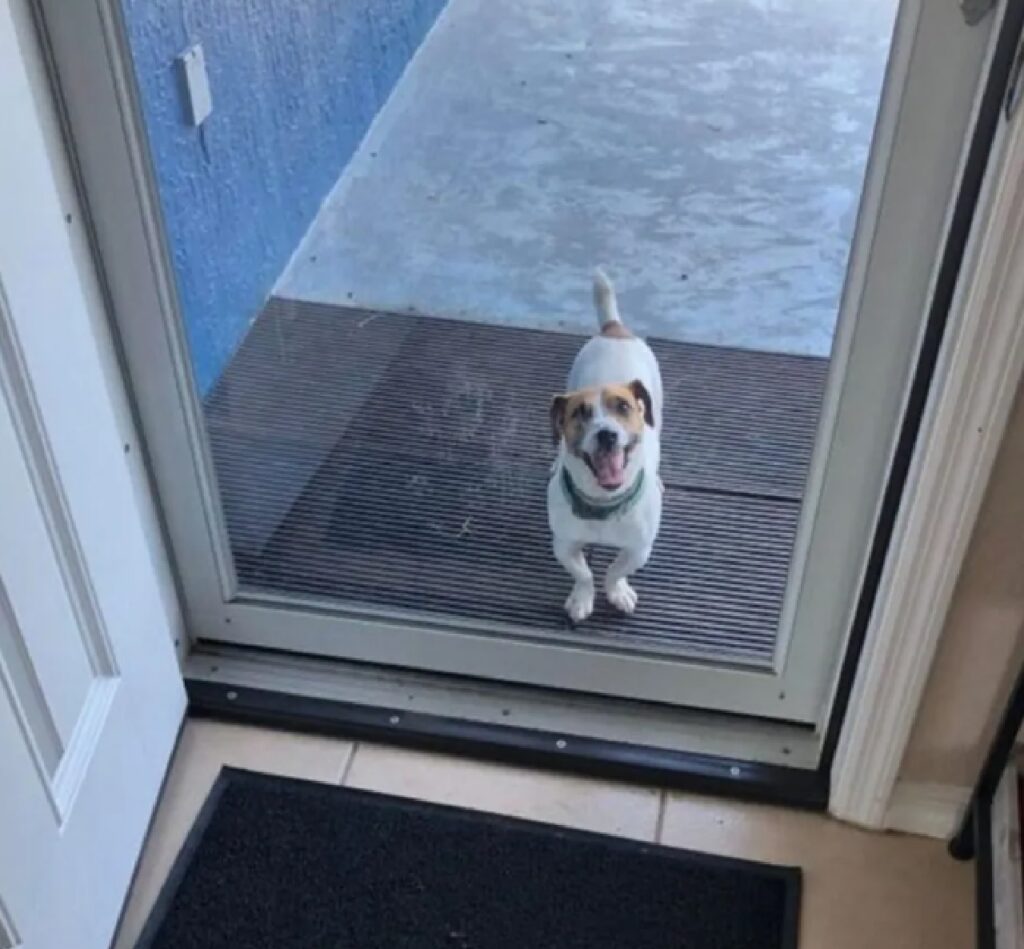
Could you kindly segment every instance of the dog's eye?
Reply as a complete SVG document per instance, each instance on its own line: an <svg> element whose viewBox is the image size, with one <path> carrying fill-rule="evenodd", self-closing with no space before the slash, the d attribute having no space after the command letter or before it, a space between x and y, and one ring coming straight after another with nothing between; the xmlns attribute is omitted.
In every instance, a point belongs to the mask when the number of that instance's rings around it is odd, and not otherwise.
<svg viewBox="0 0 1024 949"><path fill-rule="evenodd" d="M592 416L592 410L591 406L585 403L582 403L577 406L573 412L573 416L580 421L586 421Z"/></svg>
<svg viewBox="0 0 1024 949"><path fill-rule="evenodd" d="M615 407L616 412L622 415L628 415L632 408L629 402L624 399L620 398L616 400Z"/></svg>

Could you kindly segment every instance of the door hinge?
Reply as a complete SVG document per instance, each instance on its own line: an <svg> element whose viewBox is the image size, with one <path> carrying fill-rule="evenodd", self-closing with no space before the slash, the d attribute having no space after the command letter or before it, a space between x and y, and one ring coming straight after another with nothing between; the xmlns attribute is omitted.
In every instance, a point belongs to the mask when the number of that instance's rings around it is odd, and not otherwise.
<svg viewBox="0 0 1024 949"><path fill-rule="evenodd" d="M966 23L971 26L975 25L981 21L984 17L995 5L995 0L960 0L960 7Z"/></svg>

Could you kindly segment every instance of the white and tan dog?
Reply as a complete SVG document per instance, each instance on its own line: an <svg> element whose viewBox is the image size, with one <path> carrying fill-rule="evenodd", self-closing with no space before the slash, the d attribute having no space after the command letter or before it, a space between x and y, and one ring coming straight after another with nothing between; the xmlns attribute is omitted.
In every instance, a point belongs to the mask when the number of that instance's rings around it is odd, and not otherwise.
<svg viewBox="0 0 1024 949"><path fill-rule="evenodd" d="M585 555L586 547L593 544L617 547L620 551L607 570L604 587L609 602L623 613L633 613L638 597L627 578L647 563L659 528L662 504L662 489L659 476L662 385L656 357L645 342L633 336L620 319L613 285L600 270L594 278L594 298L601 330L582 347L571 366L566 393L554 397L551 407L552 430L559 447L548 491L548 511L555 556L575 581L564 608L573 622L585 620L594 609L595 583Z"/></svg>

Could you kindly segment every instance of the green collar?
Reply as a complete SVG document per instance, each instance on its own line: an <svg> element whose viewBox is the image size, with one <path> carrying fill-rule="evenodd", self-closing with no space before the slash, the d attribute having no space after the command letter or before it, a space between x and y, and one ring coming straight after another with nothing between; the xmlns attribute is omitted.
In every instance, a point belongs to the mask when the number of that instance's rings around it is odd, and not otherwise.
<svg viewBox="0 0 1024 949"><path fill-rule="evenodd" d="M643 490L645 479L645 472L642 468L628 491L608 501L591 498L580 491L574 483L568 470L563 465L561 473L561 481L563 490L570 503L574 516L584 520L606 520L616 515L623 514L635 505Z"/></svg>

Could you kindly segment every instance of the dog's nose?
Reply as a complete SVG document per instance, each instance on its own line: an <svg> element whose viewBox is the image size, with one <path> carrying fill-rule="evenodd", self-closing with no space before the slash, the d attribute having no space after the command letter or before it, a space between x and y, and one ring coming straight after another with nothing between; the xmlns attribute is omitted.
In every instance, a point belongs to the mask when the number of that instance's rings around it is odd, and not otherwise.
<svg viewBox="0 0 1024 949"><path fill-rule="evenodd" d="M597 436L598 447L606 450L610 450L616 447L618 437L616 432L606 429L598 431Z"/></svg>

